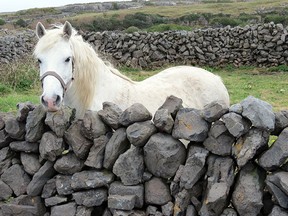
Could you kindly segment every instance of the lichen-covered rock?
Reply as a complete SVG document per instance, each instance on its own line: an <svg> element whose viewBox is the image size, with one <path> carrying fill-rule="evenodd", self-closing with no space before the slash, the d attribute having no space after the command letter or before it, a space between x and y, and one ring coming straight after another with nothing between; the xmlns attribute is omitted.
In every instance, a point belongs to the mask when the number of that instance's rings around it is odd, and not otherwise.
<svg viewBox="0 0 288 216"><path fill-rule="evenodd" d="M119 119L123 112L116 104L109 102L104 102L103 105L103 109L99 111L98 110L98 115L100 116L104 123L105 123L115 130L119 128L120 127L120 123Z"/></svg>
<svg viewBox="0 0 288 216"><path fill-rule="evenodd" d="M59 138L52 132L47 132L43 134L39 147L39 151L42 158L52 161L55 161L57 157L61 155L64 150L64 145L63 138Z"/></svg>
<svg viewBox="0 0 288 216"><path fill-rule="evenodd" d="M168 97L167 97L164 103L160 106L158 110L165 109L167 109L169 114L171 114L174 119L178 111L182 108L183 108L183 104L182 106L183 100L180 98L178 98L172 95Z"/></svg>
<svg viewBox="0 0 288 216"><path fill-rule="evenodd" d="M144 147L144 158L145 164L148 170L155 176L165 178L169 178L173 176L176 172L180 164L183 164L186 158L186 153L184 145L178 140L174 139L171 135L159 133L152 135L152 136Z"/></svg>
<svg viewBox="0 0 288 216"><path fill-rule="evenodd" d="M181 108L177 113L172 134L173 137L177 139L183 139L191 141L200 142L204 141L208 134L209 126L208 122L207 122L201 117L200 112L200 111L194 109L188 108Z"/></svg>
<svg viewBox="0 0 288 216"><path fill-rule="evenodd" d="M252 163L247 163L240 171L236 180L235 188L232 194L232 199L233 205L237 211L239 215L259 215L260 211L263 206L262 197L263 199L263 189L264 187L265 173L263 169Z"/></svg>
<svg viewBox="0 0 288 216"><path fill-rule="evenodd" d="M141 122L149 120L153 119L152 118L152 114L148 111L146 107L139 103L136 103L134 104L125 110L124 111L121 115L119 120L120 124L124 126L128 126L136 122Z"/></svg>
<svg viewBox="0 0 288 216"><path fill-rule="evenodd" d="M144 171L144 165L143 150L137 147L132 146L129 150L119 156L115 163L113 167L113 173L120 178L122 183L125 185L136 185L142 182L143 175Z"/></svg>
<svg viewBox="0 0 288 216"><path fill-rule="evenodd" d="M257 128L270 131L273 131L275 127L275 115L273 111L272 106L266 102L256 98L252 96L248 96L247 98L240 102L243 110L242 115L251 121L252 125Z"/></svg>

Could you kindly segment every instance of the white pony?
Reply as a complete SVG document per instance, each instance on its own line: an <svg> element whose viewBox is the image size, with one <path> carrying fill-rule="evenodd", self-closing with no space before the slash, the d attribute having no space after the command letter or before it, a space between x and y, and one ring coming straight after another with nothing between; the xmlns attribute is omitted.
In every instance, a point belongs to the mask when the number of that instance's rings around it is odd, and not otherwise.
<svg viewBox="0 0 288 216"><path fill-rule="evenodd" d="M35 48L34 55L38 60L40 67L40 78L42 82L43 92L41 96L41 103L51 111L58 111L63 101L65 105L76 108L77 117L81 119L87 109L94 110L98 110L102 109L102 103L106 101L112 102L120 106L123 110L135 103L141 103L153 114L163 103L168 96L173 95L182 99L184 107L189 107L201 109L206 105L214 101L217 101L227 107L229 107L229 96L226 88L219 77L203 69L187 66L172 67L161 72L141 82L135 82L123 75L116 69L105 64L98 56L94 50L88 43L84 42L81 36L74 30L69 22L65 22L65 24L54 29L48 30L40 23L37 24L36 33L39 40Z"/></svg>

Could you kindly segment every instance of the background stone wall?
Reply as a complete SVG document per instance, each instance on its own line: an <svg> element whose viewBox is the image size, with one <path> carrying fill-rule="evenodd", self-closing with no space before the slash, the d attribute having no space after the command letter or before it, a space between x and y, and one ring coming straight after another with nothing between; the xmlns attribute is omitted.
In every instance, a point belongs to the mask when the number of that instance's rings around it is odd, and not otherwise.
<svg viewBox="0 0 288 216"><path fill-rule="evenodd" d="M210 29L190 31L172 31L159 33L136 32L131 34L119 32L89 32L83 33L84 39L91 43L102 56L109 56L113 59L113 63L135 67L148 68L152 68L162 66L166 64L186 64L204 66L215 66L229 64L233 64L237 66L244 65L266 66L268 67L288 63L288 44L287 29L281 24L268 23L249 26L232 28L228 27L215 29ZM24 34L19 33L15 36L9 36L5 35L0 37L0 63L9 61L19 58L25 53L30 54L36 40L32 32Z"/></svg>
<svg viewBox="0 0 288 216"><path fill-rule="evenodd" d="M74 118L75 111L65 107L56 112L48 113L42 108L29 103L19 104L19 110L16 116L7 113L0 115L0 215L49 215L53 216L94 215L137 215L193 216L198 215L264 215L275 216L288 214L288 145L288 111L274 113L270 104L251 96L227 109L216 103L209 104L202 110L183 108L181 99L170 96L157 111L153 117L142 104L135 104L123 111L115 104L107 102L103 104L103 109L97 112L87 111L83 119L79 120ZM184 145L179 139L185 139L191 143Z"/></svg>

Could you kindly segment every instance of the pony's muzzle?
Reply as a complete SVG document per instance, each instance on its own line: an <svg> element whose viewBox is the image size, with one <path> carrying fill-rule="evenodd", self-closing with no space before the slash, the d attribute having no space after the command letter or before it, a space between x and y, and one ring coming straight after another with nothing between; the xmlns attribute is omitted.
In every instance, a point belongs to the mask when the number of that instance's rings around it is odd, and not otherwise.
<svg viewBox="0 0 288 216"><path fill-rule="evenodd" d="M42 105L48 108L48 111L57 111L59 109L61 101L61 97L58 95L56 95L50 98L45 96L41 96L41 101Z"/></svg>

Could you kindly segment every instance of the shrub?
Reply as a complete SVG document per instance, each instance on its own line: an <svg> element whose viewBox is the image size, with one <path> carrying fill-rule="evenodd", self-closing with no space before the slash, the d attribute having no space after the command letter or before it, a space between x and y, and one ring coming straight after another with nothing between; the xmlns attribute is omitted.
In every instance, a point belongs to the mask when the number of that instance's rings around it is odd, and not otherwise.
<svg viewBox="0 0 288 216"><path fill-rule="evenodd" d="M34 60L32 57L25 57L24 59L11 62L11 63L1 65L0 70L1 83L5 86L11 88L15 90L23 91L27 90L32 89L39 85L39 72Z"/></svg>
<svg viewBox="0 0 288 216"><path fill-rule="evenodd" d="M212 19L211 23L212 25L223 26L227 26L229 25L233 27L237 26L242 24L241 20L235 18L225 17L218 17L213 19Z"/></svg>
<svg viewBox="0 0 288 216"><path fill-rule="evenodd" d="M15 25L19 26L24 28L28 26L28 24L25 20L21 19L18 19L15 23Z"/></svg>
<svg viewBox="0 0 288 216"><path fill-rule="evenodd" d="M133 14L129 14L124 17L123 22L123 27L126 28L131 27L129 26L134 26L141 29L147 28L153 25L163 23L167 20L165 18L158 15L148 14L138 12L138 13Z"/></svg>
<svg viewBox="0 0 288 216"><path fill-rule="evenodd" d="M140 29L134 26L132 26L128 27L125 31L125 33L131 33L140 31Z"/></svg>
<svg viewBox="0 0 288 216"><path fill-rule="evenodd" d="M268 23L266 22L273 22L277 24L278 23L282 23L284 25L288 24L288 20L287 22L288 17L286 14L286 16L284 15L273 14L265 16L264 21L264 22Z"/></svg>
<svg viewBox="0 0 288 216"><path fill-rule="evenodd" d="M5 20L1 19L0 20L0 25L4 25L5 24Z"/></svg>
<svg viewBox="0 0 288 216"><path fill-rule="evenodd" d="M147 29L148 32L161 32L173 30L185 30L189 31L193 29L192 28L188 26L184 26L175 24L158 24L160 25L155 25Z"/></svg>

